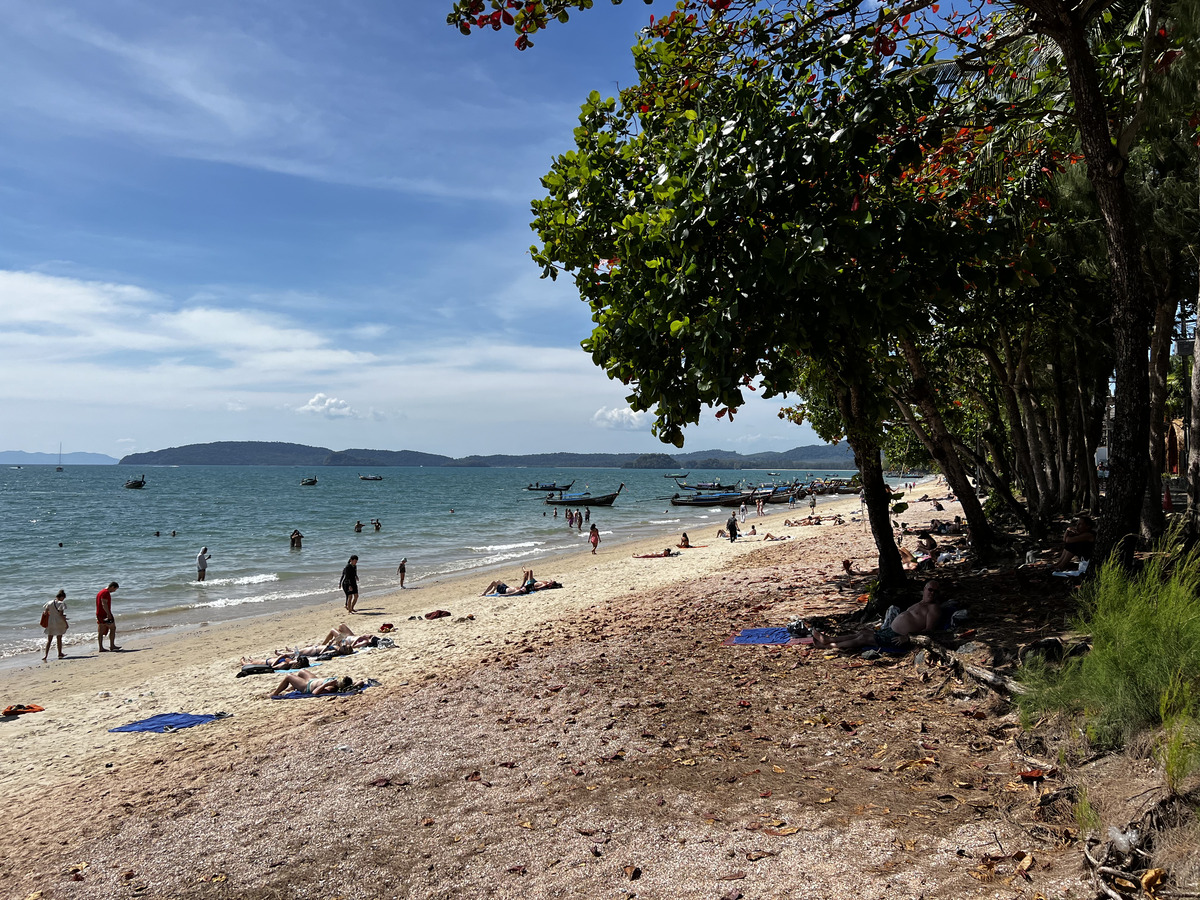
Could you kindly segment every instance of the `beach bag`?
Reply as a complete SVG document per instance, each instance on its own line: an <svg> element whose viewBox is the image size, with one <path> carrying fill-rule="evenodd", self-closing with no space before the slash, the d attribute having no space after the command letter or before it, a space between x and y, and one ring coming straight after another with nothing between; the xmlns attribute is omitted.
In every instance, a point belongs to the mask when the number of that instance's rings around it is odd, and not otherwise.
<svg viewBox="0 0 1200 900"><path fill-rule="evenodd" d="M49 617L49 606L43 609L40 620L40 627L44 628L48 627Z"/></svg>

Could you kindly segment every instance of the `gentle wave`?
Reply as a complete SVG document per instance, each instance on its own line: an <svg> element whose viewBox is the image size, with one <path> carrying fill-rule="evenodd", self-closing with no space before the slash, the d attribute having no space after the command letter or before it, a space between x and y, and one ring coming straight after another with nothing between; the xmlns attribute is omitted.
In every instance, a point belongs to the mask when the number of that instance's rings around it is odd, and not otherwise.
<svg viewBox="0 0 1200 900"><path fill-rule="evenodd" d="M278 573L268 573L234 578L221 578L202 581L196 581L186 582L191 586L240 586L276 582L280 580Z"/></svg>
<svg viewBox="0 0 1200 900"><path fill-rule="evenodd" d="M524 542L505 544L489 545L477 547L467 547L469 551L477 553L494 553L523 548L536 547L542 546L545 542L539 541Z"/></svg>
<svg viewBox="0 0 1200 900"><path fill-rule="evenodd" d="M329 590L321 590L317 591L282 591L243 597L230 597L209 601L195 603L185 607L190 609L207 608L223 608L234 607L249 604L255 604L279 600L292 600L325 594L334 594Z"/></svg>
<svg viewBox="0 0 1200 900"><path fill-rule="evenodd" d="M679 519L667 519L663 520L648 520L650 524L655 525L659 525L678 524L683 520Z"/></svg>

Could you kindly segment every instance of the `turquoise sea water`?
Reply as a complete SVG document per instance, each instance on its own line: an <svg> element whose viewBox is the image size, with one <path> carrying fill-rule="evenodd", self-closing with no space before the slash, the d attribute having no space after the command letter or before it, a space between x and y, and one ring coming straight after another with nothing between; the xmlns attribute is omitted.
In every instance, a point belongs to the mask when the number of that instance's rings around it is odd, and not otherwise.
<svg viewBox="0 0 1200 900"><path fill-rule="evenodd" d="M540 576L553 577L553 565L539 563L556 554L586 551L586 530L568 532L561 507L558 520L539 494L522 489L531 482L576 482L574 489L604 494L627 485L613 507L591 509L605 542L635 540L659 534L689 531L699 537L725 521L729 509L671 508L666 498L678 490L660 471L611 469L381 468L382 481L362 481L354 469L273 467L169 467L136 471L124 466L79 466L57 473L53 466L0 467L0 659L33 650L44 638L37 624L43 604L61 587L68 592L69 642L94 640L94 594L113 579L122 584L113 601L122 637L144 629L177 628L251 615L266 614L340 597L336 582L350 554L358 553L363 598L397 590L396 565L407 556L408 586L476 569L484 583L496 572L513 578L522 567L534 567ZM692 472L689 480L770 481L765 472ZM195 556L204 545L212 555L205 583L195 581ZM290 550L288 536L295 527L305 535L302 551ZM143 490L124 489L124 481L143 473L148 483ZM809 477L809 472L781 471L779 481ZM316 487L299 485L306 474L319 478ZM844 472L813 471L814 476L849 476ZM370 518L382 519L382 531L372 531ZM352 529L357 519L367 527L359 535Z"/></svg>

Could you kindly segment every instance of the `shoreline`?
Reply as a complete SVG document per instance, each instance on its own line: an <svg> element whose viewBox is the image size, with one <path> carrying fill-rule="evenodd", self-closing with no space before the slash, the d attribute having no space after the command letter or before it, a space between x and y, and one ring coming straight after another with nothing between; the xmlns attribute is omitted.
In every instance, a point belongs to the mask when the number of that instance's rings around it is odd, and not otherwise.
<svg viewBox="0 0 1200 900"><path fill-rule="evenodd" d="M121 615L121 594L113 599L117 615L118 637L124 647L127 641L130 646L195 634L208 628L240 627L242 623L304 615L310 610L326 608L330 603L340 604L343 595L335 588L328 588L281 601L274 609L257 609L258 603L241 603L213 609L214 615L199 620L144 624L146 617L171 615L171 610L137 610ZM390 602L410 591L451 585L475 577L492 577L514 568L544 569L587 552L586 531L569 535L579 546L559 546L547 550L540 556L485 563L448 571L434 570L427 574L413 573L411 562L407 588L401 593L392 575L392 583L383 585L362 595L359 602ZM72 626L64 638L64 651L73 659L95 656L95 624L91 615L92 597L88 594L68 599L68 613ZM671 526L658 525L653 536L646 536L647 526L640 526L637 534L616 538L602 527L602 547L649 544L668 539L673 547L680 531L686 530L682 522ZM44 648L44 635L35 627L34 648L21 647L11 652L0 653L0 690L4 674L30 665L32 656ZM807 503L804 499L794 510L768 505L762 521L779 521L776 510L792 515L806 515ZM818 497L818 510L855 498L844 496ZM664 511L687 520L688 509ZM176 612L185 615L197 607L180 607ZM714 531L721 523L715 516L710 524ZM752 524L758 518L751 511L746 524ZM687 527L695 531L699 523L693 521ZM331 569L330 580L335 582L337 572ZM729 508L721 512L723 516L737 508Z"/></svg>
<svg viewBox="0 0 1200 900"><path fill-rule="evenodd" d="M123 735L108 735L107 728L165 711L213 712L262 699L273 676L234 680L237 660L316 639L343 621L359 634L377 633L379 624L391 621L396 649L361 652L323 664L322 672L381 678L385 686L405 685L419 667L433 661L457 664L485 658L502 633L526 632L630 592L695 581L725 568L733 559L763 546L762 534L791 515L808 515L798 509L747 517L747 526L763 524L760 534L731 543L724 539L692 537L698 547L667 559L634 559L633 554L655 552L678 542L680 532L663 530L655 537L602 542L595 557L585 549L539 560L535 571L540 578L562 581L564 588L504 598L478 597L478 592L502 567L466 571L360 600L356 616L344 613L341 596L290 610L284 616L267 613L171 632L117 634L123 649L117 654L99 654L91 643L86 653L59 660L53 657L45 664L35 653L0 661L0 706L34 703L47 711L20 718L20 739L8 764L0 764L0 775L6 785L19 785L30 757L46 751L45 741L86 739L91 749L82 756L118 751ZM845 528L860 527L848 519L859 498L847 496L820 501L817 509L848 516ZM807 542L833 526L790 529L794 540L768 546ZM424 614L440 608L452 615L425 621ZM76 750L61 757L81 763ZM520 566L513 564L511 577L515 584Z"/></svg>
<svg viewBox="0 0 1200 900"><path fill-rule="evenodd" d="M1 795L13 801L0 869L14 887L89 900L132 888L149 896L209 897L215 881L253 900L277 896L276 887L324 896L333 878L346 900L383 896L541 896L571 890L597 895L644 872L638 893L663 899L711 897L730 871L758 896L803 865L831 898L871 860L894 859L861 896L975 896L961 851L1024 838L1019 829L965 805L930 807L931 798L963 782L1000 800L1012 765L992 747L951 746L949 735L986 728L961 714L973 701L929 696L928 673L896 659L869 663L803 647L727 647L726 637L744 627L779 626L796 615L837 616L853 609L874 565L874 545L864 524L776 529L786 513L751 523L793 535L785 542L713 540L673 558L635 559L633 553L662 549L663 536L582 553L539 575L564 581L564 589L506 598L479 598L464 579L371 602L361 622L394 622L395 650L374 649L324 664L319 676L374 677L382 684L358 696L271 702L276 677L234 678L240 652L266 649L341 620L334 601L280 623L217 627L125 655L42 666L0 678L6 692L21 687L47 711L8 720ZM160 712L233 713L229 719L167 735L111 734L107 729ZM452 615L431 621L405 618L437 606ZM852 510L858 497L823 503L825 512ZM910 857L897 839L916 840L922 852ZM38 800L61 798L54 816ZM843 557L861 574L844 577Z"/></svg>

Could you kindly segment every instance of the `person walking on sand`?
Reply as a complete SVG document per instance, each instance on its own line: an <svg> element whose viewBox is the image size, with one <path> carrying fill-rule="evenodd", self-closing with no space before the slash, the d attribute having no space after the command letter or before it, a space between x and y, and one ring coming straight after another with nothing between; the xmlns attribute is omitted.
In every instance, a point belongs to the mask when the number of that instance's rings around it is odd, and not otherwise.
<svg viewBox="0 0 1200 900"><path fill-rule="evenodd" d="M57 639L58 659L65 658L62 645L62 639L68 627L65 602L66 592L60 589L54 598L46 603L43 609L43 617L45 632L47 638L43 661L47 661L48 655L52 640Z"/></svg>
<svg viewBox="0 0 1200 900"><path fill-rule="evenodd" d="M407 558L402 558L397 569L397 575L399 575L401 589L404 589L405 585L406 569Z"/></svg>
<svg viewBox="0 0 1200 900"><path fill-rule="evenodd" d="M738 535L738 520L736 515L731 514L726 523L726 528L725 530L731 543L735 541Z"/></svg>
<svg viewBox="0 0 1200 900"><path fill-rule="evenodd" d="M588 540L592 547L591 552L594 556L596 554L598 546L600 542L600 534L597 526L594 522L590 527Z"/></svg>
<svg viewBox="0 0 1200 900"><path fill-rule="evenodd" d="M111 608L112 600L112 592L118 590L119 584L113 580L106 588L96 594L96 610L99 648L99 652L107 652L103 645L103 638L107 634L110 640L109 651L117 651L121 649L115 643L116 628Z"/></svg>
<svg viewBox="0 0 1200 900"><path fill-rule="evenodd" d="M207 561L211 558L207 547L202 547L201 551L197 554L196 560L197 574L197 581L203 582L206 578Z"/></svg>
<svg viewBox="0 0 1200 900"><path fill-rule="evenodd" d="M343 570L338 585L343 589L346 598L345 607L348 613L353 614L359 595L357 566L358 556L352 554Z"/></svg>

